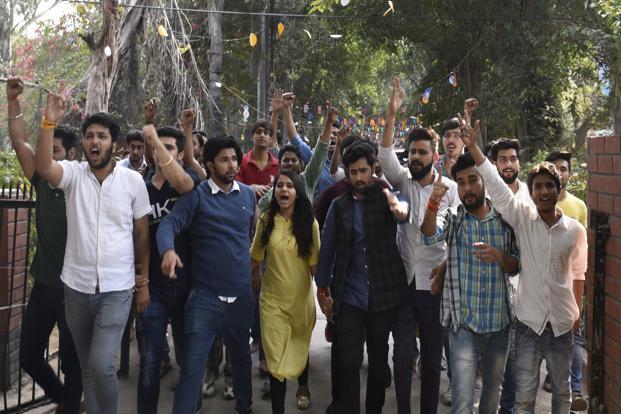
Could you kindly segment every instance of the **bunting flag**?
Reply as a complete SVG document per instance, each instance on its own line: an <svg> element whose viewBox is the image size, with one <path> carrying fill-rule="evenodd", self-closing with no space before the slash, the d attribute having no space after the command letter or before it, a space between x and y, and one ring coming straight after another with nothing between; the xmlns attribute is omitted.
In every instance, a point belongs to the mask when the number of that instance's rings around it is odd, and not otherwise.
<svg viewBox="0 0 621 414"><path fill-rule="evenodd" d="M448 79L448 83L450 84L455 88L458 86L456 74L453 72L451 72Z"/></svg>
<svg viewBox="0 0 621 414"><path fill-rule="evenodd" d="M277 33L279 38L281 37L285 30L285 26L284 23L280 22L279 22L277 26Z"/></svg>
<svg viewBox="0 0 621 414"><path fill-rule="evenodd" d="M250 33L249 38L249 43L251 47L255 47L257 43L257 37L255 33Z"/></svg>
<svg viewBox="0 0 621 414"><path fill-rule="evenodd" d="M428 104L429 102L430 96L432 89L432 87L428 87L430 88L426 88L422 95L422 103L424 104Z"/></svg>
<svg viewBox="0 0 621 414"><path fill-rule="evenodd" d="M161 37L168 37L168 33L166 29L163 25L160 24L157 29L158 32Z"/></svg>
<svg viewBox="0 0 621 414"><path fill-rule="evenodd" d="M388 2L389 8L385 11L383 15L384 17L388 15L390 12L394 13L395 11L393 2L390 0L388 0Z"/></svg>
<svg viewBox="0 0 621 414"><path fill-rule="evenodd" d="M181 54L183 54L187 52L191 47L191 45L189 44L181 46L178 47L178 52Z"/></svg>

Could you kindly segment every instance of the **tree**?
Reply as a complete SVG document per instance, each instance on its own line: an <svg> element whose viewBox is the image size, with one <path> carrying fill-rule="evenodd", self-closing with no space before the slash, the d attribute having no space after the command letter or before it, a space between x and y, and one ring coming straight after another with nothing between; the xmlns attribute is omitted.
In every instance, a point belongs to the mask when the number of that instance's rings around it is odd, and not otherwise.
<svg viewBox="0 0 621 414"><path fill-rule="evenodd" d="M113 79L113 75L117 64L118 56L116 34L116 29L118 24L117 5L117 0L103 0L101 7L103 18L103 23L101 29L101 34L96 38L96 34L91 30L86 34L81 36L91 51L91 64L88 73L88 81L85 114L91 114L99 112L107 112L109 100Z"/></svg>

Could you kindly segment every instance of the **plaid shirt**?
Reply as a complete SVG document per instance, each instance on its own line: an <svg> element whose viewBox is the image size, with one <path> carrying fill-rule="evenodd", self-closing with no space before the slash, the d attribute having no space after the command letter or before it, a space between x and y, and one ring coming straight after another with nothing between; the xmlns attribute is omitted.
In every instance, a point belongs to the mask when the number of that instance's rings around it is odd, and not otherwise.
<svg viewBox="0 0 621 414"><path fill-rule="evenodd" d="M448 264L442 300L441 319L443 326L457 329L462 322L477 334L496 332L504 328L510 321L510 308L508 304L508 276L498 263L484 263L473 255L473 243L483 242L517 258L518 253L512 228L503 221L498 212L494 209L482 220L468 213L464 207L460 206L448 209L439 215L436 234L429 237L424 236L424 243L431 244L446 240L448 249Z"/></svg>

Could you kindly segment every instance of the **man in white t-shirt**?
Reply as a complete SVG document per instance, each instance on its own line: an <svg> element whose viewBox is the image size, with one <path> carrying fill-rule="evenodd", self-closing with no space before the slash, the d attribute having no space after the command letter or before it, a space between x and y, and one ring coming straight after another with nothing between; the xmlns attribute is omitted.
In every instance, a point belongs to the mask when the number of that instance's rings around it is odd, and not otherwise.
<svg viewBox="0 0 621 414"><path fill-rule="evenodd" d="M118 398L116 371L116 355L129 314L134 288L136 309L139 314L148 306L149 299L147 286L148 280L149 252L148 215L151 210L147 190L140 174L127 168L115 168L112 152L120 131L118 124L109 114L99 113L88 116L82 123L83 147L87 162L69 161L53 161L52 156L53 130L65 112L67 104L63 96L49 93L36 155L36 172L52 186L63 190L66 198L67 230L67 242L61 278L65 286L65 313L81 366L87 413L116 413Z"/></svg>

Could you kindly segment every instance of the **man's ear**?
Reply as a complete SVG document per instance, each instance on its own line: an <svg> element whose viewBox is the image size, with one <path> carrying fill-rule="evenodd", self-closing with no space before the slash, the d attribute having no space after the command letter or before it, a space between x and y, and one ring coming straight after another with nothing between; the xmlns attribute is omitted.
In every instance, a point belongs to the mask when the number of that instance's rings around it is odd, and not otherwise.
<svg viewBox="0 0 621 414"><path fill-rule="evenodd" d="M440 159L440 154L436 151L434 153L433 160L434 164L436 162Z"/></svg>
<svg viewBox="0 0 621 414"><path fill-rule="evenodd" d="M183 149L182 151L178 152L177 159L178 162L180 160L183 159L184 153Z"/></svg>

